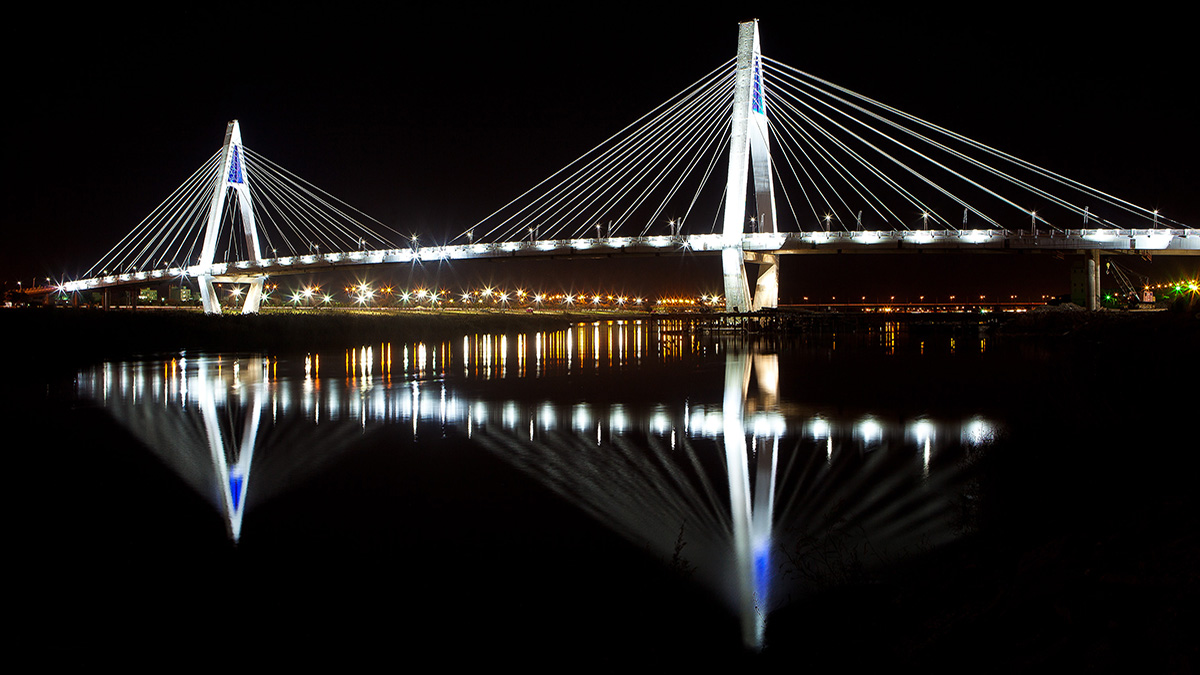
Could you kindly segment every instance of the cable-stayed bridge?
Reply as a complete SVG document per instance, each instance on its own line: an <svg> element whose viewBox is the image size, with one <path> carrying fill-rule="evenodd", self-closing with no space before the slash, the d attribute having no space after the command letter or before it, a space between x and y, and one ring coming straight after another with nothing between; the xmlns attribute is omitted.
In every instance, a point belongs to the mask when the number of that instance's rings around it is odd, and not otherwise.
<svg viewBox="0 0 1200 675"><path fill-rule="evenodd" d="M1200 254L1200 230L1028 162L762 55L756 21L740 25L737 55L520 196L445 241L432 241L375 220L244 147L238 122L230 122L222 148L80 279L61 284L62 291L73 292L190 278L198 285L206 312L221 312L214 283L247 284L244 312L258 312L266 277L354 266L492 258L656 254L681 251L722 256L725 309L743 311L777 306L779 255L806 252L1012 249L1089 253L1089 298L1098 297L1099 251Z"/></svg>

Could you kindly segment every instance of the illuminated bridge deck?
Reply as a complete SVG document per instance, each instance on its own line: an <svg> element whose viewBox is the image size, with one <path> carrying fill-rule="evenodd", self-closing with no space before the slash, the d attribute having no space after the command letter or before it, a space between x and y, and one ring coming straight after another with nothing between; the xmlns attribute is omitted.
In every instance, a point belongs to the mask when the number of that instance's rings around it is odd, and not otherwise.
<svg viewBox="0 0 1200 675"><path fill-rule="evenodd" d="M520 257L606 257L616 255L657 255L681 251L715 254L728 247L723 236L718 234L557 239L368 250L266 258L259 261L243 261L125 273L71 281L62 285L63 291L74 292L190 276L211 275L217 282L247 282L256 278L378 264L417 264L429 262ZM1000 230L936 230L749 233L742 236L741 250L763 254L852 253L924 251L976 251L999 250L1052 251L1145 251L1161 254L1200 255L1200 229L1089 229L1043 232Z"/></svg>

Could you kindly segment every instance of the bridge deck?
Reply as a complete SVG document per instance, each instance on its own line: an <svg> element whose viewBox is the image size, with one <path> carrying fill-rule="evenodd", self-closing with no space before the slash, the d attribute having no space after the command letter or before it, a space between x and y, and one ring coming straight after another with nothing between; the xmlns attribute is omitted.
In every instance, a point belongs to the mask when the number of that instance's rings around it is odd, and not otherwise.
<svg viewBox="0 0 1200 675"><path fill-rule="evenodd" d="M125 273L71 281L62 285L64 291L72 292L188 276L211 276L214 281L237 283L259 278L373 264L396 264L518 257L589 257L619 255L651 255L682 250L698 253L718 253L729 246L720 234L587 238L468 244L341 252L270 258L259 260ZM1160 254L1200 255L1200 229L1084 229L1046 232L998 230L936 230L748 233L732 245L748 252L778 254L895 252L908 251L1063 250L1148 251Z"/></svg>

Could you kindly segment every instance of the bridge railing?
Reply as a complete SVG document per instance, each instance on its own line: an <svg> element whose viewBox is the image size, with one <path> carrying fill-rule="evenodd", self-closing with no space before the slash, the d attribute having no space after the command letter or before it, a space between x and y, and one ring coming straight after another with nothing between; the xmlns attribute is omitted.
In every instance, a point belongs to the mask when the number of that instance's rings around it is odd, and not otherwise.
<svg viewBox="0 0 1200 675"><path fill-rule="evenodd" d="M723 234L695 234L555 239L480 243L336 252L225 262L206 266L174 267L101 276L64 283L61 290L72 292L157 280L210 276L217 281L243 282L252 278L296 271L360 265L395 263L419 264L429 262L511 257L627 253L654 253L673 248L701 252L717 252L729 246ZM1062 231L987 229L963 230L906 230L810 231L744 234L739 244L743 250L755 252L781 252L832 249L910 248L914 247L972 249L1001 248L1059 250L1128 250L1200 252L1200 229L1075 229Z"/></svg>

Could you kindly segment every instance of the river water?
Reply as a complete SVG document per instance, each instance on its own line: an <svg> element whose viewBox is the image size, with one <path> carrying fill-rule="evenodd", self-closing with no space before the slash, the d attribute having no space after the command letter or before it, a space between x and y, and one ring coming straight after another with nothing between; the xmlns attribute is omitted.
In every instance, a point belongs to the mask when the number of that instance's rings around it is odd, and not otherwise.
<svg viewBox="0 0 1200 675"><path fill-rule="evenodd" d="M457 662L574 660L577 665L725 660L745 664L805 658L824 664L938 660L912 647L915 632L936 644L996 645L1071 631L1040 615L1068 602L1054 590L1011 608L1015 629L986 609L1007 591L996 569L1057 563L1071 556L1036 552L1074 527L1097 532L1129 502L1172 481L1132 478L1127 463L1167 457L1173 435L1096 431L1105 378L1095 373L1101 357L990 336L972 324L941 327L892 322L842 335L832 329L784 339L704 333L683 322L603 321L545 333L467 336L442 343L380 343L295 355L176 353L81 368L66 393L49 391L44 452L54 459L23 480L39 484L38 578L50 580L34 614L69 645L90 634L104 649L131 633L186 653L272 654L303 661L308 654L432 654ZM956 615L992 633L960 640L951 625ZM985 562L997 551L1007 561L993 570ZM1030 629L1024 612L1050 622Z"/></svg>

